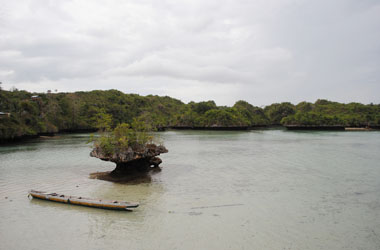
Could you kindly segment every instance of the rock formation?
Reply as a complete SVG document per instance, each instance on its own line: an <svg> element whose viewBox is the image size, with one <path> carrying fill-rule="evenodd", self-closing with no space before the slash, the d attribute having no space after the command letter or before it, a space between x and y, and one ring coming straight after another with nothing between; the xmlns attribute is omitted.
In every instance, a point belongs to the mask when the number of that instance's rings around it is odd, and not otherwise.
<svg viewBox="0 0 380 250"><path fill-rule="evenodd" d="M118 152L113 153L112 155L108 155L103 152L100 147L96 147L91 151L90 156L98 158L105 161L110 161L116 163L116 168L110 174L114 176L119 176L131 174L137 172L146 172L153 168L157 167L163 161L157 156L162 153L166 153L169 151L162 145L158 146L154 144L148 144L132 150L132 146Z"/></svg>

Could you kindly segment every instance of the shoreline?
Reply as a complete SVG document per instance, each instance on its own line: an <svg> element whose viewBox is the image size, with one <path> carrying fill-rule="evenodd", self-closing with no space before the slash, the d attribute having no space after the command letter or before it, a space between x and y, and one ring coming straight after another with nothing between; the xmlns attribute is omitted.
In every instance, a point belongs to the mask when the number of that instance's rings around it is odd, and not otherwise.
<svg viewBox="0 0 380 250"><path fill-rule="evenodd" d="M48 139L57 137L57 135L64 134L69 134L88 133L95 132L98 130L94 129L66 129L56 132L49 132L39 133L35 135L24 135L18 136L11 138L0 138L0 145L7 144L11 144L16 143L23 142L39 138L43 138Z"/></svg>
<svg viewBox="0 0 380 250"><path fill-rule="evenodd" d="M182 130L205 131L240 131L263 130L273 129L278 130L282 130L284 129L292 131L354 131L358 132L361 131L380 131L380 126L360 127L331 126L313 126L291 125L260 125L258 126L250 126L228 127L212 127L172 126L157 128L157 132L164 132L170 130ZM87 133L96 132L96 129L64 129L66 130L59 131L55 133L40 133L36 135L25 135L12 138L0 139L0 145L5 145L9 144L20 143L40 138L45 139L57 138L61 134L70 134Z"/></svg>

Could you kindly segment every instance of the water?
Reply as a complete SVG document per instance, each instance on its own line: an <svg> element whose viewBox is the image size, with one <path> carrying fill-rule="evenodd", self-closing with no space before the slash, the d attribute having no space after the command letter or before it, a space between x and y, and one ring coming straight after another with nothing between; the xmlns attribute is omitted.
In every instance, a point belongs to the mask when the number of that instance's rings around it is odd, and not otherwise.
<svg viewBox="0 0 380 250"><path fill-rule="evenodd" d="M380 132L293 132L281 130L243 132L170 131L159 134L170 152L162 156L163 170L140 182L129 184L117 184L88 178L90 172L113 170L114 164L89 157L90 147L86 143L89 135L63 135L59 138L34 140L27 143L0 147L0 249L164 249L364 249L380 249ZM27 192L30 188L74 195L141 202L139 207L133 212L123 212L103 210L28 199Z"/></svg>

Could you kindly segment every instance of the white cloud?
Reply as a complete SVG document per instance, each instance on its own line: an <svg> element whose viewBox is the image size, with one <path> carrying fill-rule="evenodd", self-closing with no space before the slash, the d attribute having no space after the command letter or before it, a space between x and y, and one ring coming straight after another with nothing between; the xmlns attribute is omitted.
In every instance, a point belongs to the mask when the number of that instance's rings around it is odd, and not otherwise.
<svg viewBox="0 0 380 250"><path fill-rule="evenodd" d="M70 91L114 88L130 93L169 95L186 101L215 99L219 105L232 105L236 100L244 99L256 105L268 104L272 102L312 100L319 98L328 98L339 101L380 102L380 56L380 5L377 1L365 0L360 2L352 0L323 1L289 0L221 0L184 0L180 1L128 0L93 1L77 0L66 1L32 0L7 1L0 0L0 77L4 88L15 87L32 91L44 91L55 88L61 91Z"/></svg>

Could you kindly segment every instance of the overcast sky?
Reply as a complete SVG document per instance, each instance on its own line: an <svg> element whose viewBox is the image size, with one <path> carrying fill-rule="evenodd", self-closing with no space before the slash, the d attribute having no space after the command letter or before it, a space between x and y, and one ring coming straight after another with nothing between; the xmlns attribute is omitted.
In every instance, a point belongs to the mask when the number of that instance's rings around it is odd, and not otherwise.
<svg viewBox="0 0 380 250"><path fill-rule="evenodd" d="M63 1L51 0L0 0L0 80L5 89L15 88L39 92L56 89L61 92L100 89L117 89L127 93L166 95L186 101L215 100L218 105L232 105L236 101L242 99L259 106L276 102L289 101L295 103L305 100L314 102L318 97L343 102L380 103L380 1L376 0L153 0L67 0Z"/></svg>

